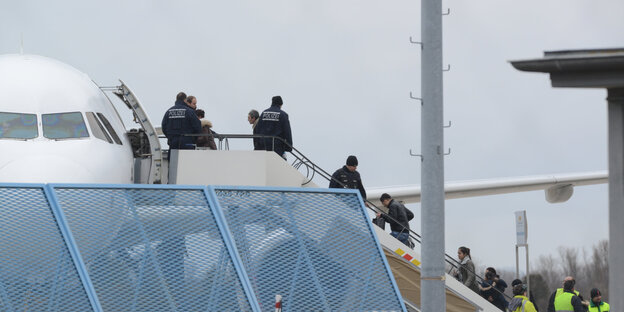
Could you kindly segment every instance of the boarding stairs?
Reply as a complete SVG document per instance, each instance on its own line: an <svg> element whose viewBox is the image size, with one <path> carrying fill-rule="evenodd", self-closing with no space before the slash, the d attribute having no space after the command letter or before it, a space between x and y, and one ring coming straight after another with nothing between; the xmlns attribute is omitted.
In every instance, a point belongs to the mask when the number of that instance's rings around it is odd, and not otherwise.
<svg viewBox="0 0 624 312"><path fill-rule="evenodd" d="M170 182L180 184L189 184L204 185L209 184L273 186L303 187L314 185L311 178L318 175L329 181L332 175L316 165L299 151L293 148L291 165L286 162L274 152L261 151L209 150L172 150L170 164ZM420 304L420 253L404 245L379 227L373 226L382 247L407 308L411 311L417 311ZM448 274L445 274L447 305L447 311L499 311L499 309ZM223 135L214 136L220 140L220 148L227 147L226 139L241 138L251 139L251 135ZM457 267L458 263L451 257L446 255L447 267ZM410 230L410 238L420 244L420 235ZM381 210L368 201L370 208L369 215Z"/></svg>
<svg viewBox="0 0 624 312"><path fill-rule="evenodd" d="M316 164L293 146L290 154L293 160L290 166L275 153L264 151L229 151L229 140L239 139L268 138L285 142L282 138L268 136L231 134L215 134L219 147L219 151L199 150L173 150L169 159L164 158L157 132L133 92L121 80L121 84L114 93L131 109L146 135L149 143L149 167L147 183L160 183L200 185L249 185L303 187L319 187L312 181L317 175L328 182L332 179L331 174ZM409 311L419 311L420 297L420 254L404 245L380 228L374 226L375 230L403 297ZM496 307L446 273L447 311L499 311ZM420 235L410 230L410 238L420 244ZM446 255L447 264L452 267L458 266L452 257ZM384 211L369 202L371 212Z"/></svg>
<svg viewBox="0 0 624 312"><path fill-rule="evenodd" d="M380 243L383 247L385 255L404 300L407 306L420 307L420 301L420 253L416 250L410 248L403 244L381 228L375 226L374 228ZM500 310L482 297L464 285L449 274L445 274L446 294L446 311L487 311L495 312ZM447 259L450 267L452 262Z"/></svg>
<svg viewBox="0 0 624 312"><path fill-rule="evenodd" d="M133 113L134 119L141 127L141 129L129 132L128 134L133 142L133 150L136 161L135 166L140 168L145 165L147 173L146 178L138 182L149 184L156 184L167 183L166 179L163 180L163 153L156 129L137 97L124 82L120 80L121 85L114 87L102 87L102 91L112 91Z"/></svg>

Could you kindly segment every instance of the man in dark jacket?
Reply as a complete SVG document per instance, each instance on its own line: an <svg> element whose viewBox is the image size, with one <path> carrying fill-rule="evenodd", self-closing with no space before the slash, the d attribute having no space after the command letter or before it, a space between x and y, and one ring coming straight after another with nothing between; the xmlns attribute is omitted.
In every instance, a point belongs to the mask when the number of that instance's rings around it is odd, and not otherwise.
<svg viewBox="0 0 624 312"><path fill-rule="evenodd" d="M558 289L553 293L549 299L548 310L550 312L563 311L567 311L582 312L586 311L583 300L579 295L574 289L575 281L573 277L568 276L564 280L563 287L562 289Z"/></svg>
<svg viewBox="0 0 624 312"><path fill-rule="evenodd" d="M493 281L495 284L494 288L498 291L494 292L493 304L498 307L502 311L506 311L508 303L504 295L505 290L508 286L504 280L500 278L496 271L493 267L486 268L486 272L492 272L493 276Z"/></svg>
<svg viewBox="0 0 624 312"><path fill-rule="evenodd" d="M359 190L363 200L366 200L366 192L363 186L360 176L359 172L357 172L358 161L356 157L357 156L349 155L346 161L346 165L339 169L335 171L329 184L329 188L342 188L357 189Z"/></svg>
<svg viewBox="0 0 624 312"><path fill-rule="evenodd" d="M381 203L388 208L388 214L377 213L377 218L383 218L386 222L390 223L391 231L391 235L406 245L409 245L409 225L408 218L406 212L407 209L400 203L391 198L390 194L383 193L380 198Z"/></svg>
<svg viewBox="0 0 624 312"><path fill-rule="evenodd" d="M282 98L279 96L273 96L271 107L263 111L256 127L256 134L280 137L289 144L284 144L280 139L264 138L263 143L264 149L268 151L274 151L283 158L286 159L285 152L289 152L292 151L292 137L290 124L288 114L281 109L283 102Z"/></svg>
<svg viewBox="0 0 624 312"><path fill-rule="evenodd" d="M166 137L170 149L193 149L197 137L183 136L187 134L197 134L201 133L201 123L195 112L185 101L187 97L184 92L179 92L176 98L176 101L174 106L168 109L164 116L161 124L162 130Z"/></svg>
<svg viewBox="0 0 624 312"><path fill-rule="evenodd" d="M259 113L257 110L253 109L248 113L248 121L252 126L252 131L253 135L257 135L258 134L257 130L257 126L259 119ZM253 140L254 150L264 150L264 143L262 138L258 138L254 137Z"/></svg>

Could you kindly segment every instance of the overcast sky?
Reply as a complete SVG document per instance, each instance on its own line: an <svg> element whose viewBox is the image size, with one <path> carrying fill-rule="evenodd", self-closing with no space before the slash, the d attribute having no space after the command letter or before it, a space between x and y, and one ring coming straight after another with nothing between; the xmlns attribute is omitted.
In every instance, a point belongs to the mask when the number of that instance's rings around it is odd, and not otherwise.
<svg viewBox="0 0 624 312"><path fill-rule="evenodd" d="M291 120L295 147L329 172L343 165L348 154L358 155L362 177L366 187L413 184L420 184L420 158L409 157L409 150L420 151L420 104L409 98L409 92L420 95L420 47L409 43L409 37L420 39L420 1L323 0L217 1L13 1L3 0L0 12L0 54L19 53L22 34L25 53L49 56L78 68L102 86L116 85L120 78L131 87L157 125L179 90L195 96L218 133L251 133L245 116L251 107L260 110L267 108L273 95L281 95ZM452 121L452 127L445 130L445 145L453 150L445 159L445 179L450 181L602 170L607 169L606 90L552 89L548 75L518 72L507 61L542 57L543 51L571 49L624 47L624 1L538 0L455 0L442 3L452 14L444 17L444 62L451 65L451 71L444 74L444 119ZM608 187L604 185L576 188L570 202L548 205L542 191L446 201L446 251L453 256L460 245L469 246L478 264L511 268L515 267L515 236L514 211L527 209L531 258L555 252L558 245L588 249L599 240L607 238ZM411 205L417 216L411 226L420 232L420 205ZM249 148L250 142L242 142L234 148Z"/></svg>

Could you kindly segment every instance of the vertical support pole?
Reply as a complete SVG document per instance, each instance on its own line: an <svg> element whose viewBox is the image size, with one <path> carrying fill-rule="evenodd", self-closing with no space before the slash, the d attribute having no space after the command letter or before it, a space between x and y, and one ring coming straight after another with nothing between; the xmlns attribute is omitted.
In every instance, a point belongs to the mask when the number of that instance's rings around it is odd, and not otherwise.
<svg viewBox="0 0 624 312"><path fill-rule="evenodd" d="M609 181L609 275L616 278L609 278L609 298L611 306L620 307L624 307L624 289L624 280L620 277L624 276L624 244L624 227L621 226L624 224L624 88L608 89L608 138L609 154L608 159Z"/></svg>
<svg viewBox="0 0 624 312"><path fill-rule="evenodd" d="M529 294L530 290L530 275L529 256L529 245L527 244L525 245L526 263L526 269L527 291L527 295L530 296Z"/></svg>
<svg viewBox="0 0 624 312"><path fill-rule="evenodd" d="M421 137L422 163L421 180L422 186L421 209L422 242L421 249L423 258L421 276L421 311L434 312L446 312L444 259L445 247L444 209L443 114L442 40L442 0L421 0L422 67L421 76L422 108L421 123Z"/></svg>
<svg viewBox="0 0 624 312"><path fill-rule="evenodd" d="M529 245L527 244L520 245L516 244L515 248L516 254L516 279L521 279L519 271L519 248L524 246L525 250L525 268L526 276L527 294L529 293L530 289L530 275L529 254Z"/></svg>
<svg viewBox="0 0 624 312"><path fill-rule="evenodd" d="M81 255L78 247L69 226L62 208L60 207L58 198L54 189L54 184L48 184L43 187L44 195L48 201L52 213L67 247L70 256L76 268L79 277L86 294L91 304L93 311L98 312L102 312L102 308L97 295L86 266Z"/></svg>
<svg viewBox="0 0 624 312"><path fill-rule="evenodd" d="M516 243L515 247L516 265L516 279L520 279L519 270L519 247Z"/></svg>

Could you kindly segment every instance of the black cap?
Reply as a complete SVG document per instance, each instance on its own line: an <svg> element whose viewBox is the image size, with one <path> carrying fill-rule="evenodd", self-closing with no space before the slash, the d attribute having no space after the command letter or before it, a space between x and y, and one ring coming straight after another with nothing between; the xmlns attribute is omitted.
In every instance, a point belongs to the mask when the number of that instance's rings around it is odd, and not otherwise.
<svg viewBox="0 0 624 312"><path fill-rule="evenodd" d="M514 279L511 284L513 288L516 285L520 284L524 284L523 283L520 279Z"/></svg>
<svg viewBox="0 0 624 312"><path fill-rule="evenodd" d="M272 104L270 105L275 106L281 106L283 103L281 96L273 96L272 100Z"/></svg>
<svg viewBox="0 0 624 312"><path fill-rule="evenodd" d="M358 166L358 161L356 157L357 156L351 155L347 157L346 164L348 166Z"/></svg>
<svg viewBox="0 0 624 312"><path fill-rule="evenodd" d="M591 288L590 294L590 298L592 298L592 299L598 296L601 296L601 294L599 290L600 289L594 288L592 290Z"/></svg>

